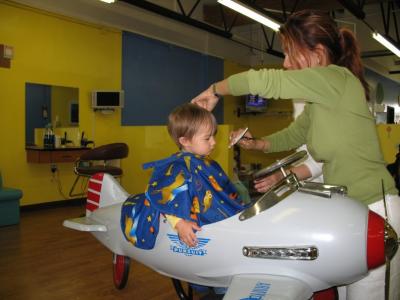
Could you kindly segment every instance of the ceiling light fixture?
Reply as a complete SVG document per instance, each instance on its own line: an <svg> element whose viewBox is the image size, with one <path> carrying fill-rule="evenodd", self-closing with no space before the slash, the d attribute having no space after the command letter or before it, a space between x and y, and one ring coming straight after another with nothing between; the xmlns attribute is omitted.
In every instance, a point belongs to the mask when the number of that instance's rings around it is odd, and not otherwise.
<svg viewBox="0 0 400 300"><path fill-rule="evenodd" d="M106 3L112 3L116 2L116 0L99 0Z"/></svg>
<svg viewBox="0 0 400 300"><path fill-rule="evenodd" d="M379 42L388 49L392 52L397 56L400 57L400 50L398 46L397 47L397 43L390 38L386 36L382 36L382 35L376 32L373 32L372 37Z"/></svg>
<svg viewBox="0 0 400 300"><path fill-rule="evenodd" d="M235 11L244 15L276 31L278 31L281 25L277 23L268 18L256 11L254 9L236 1L232 0L218 0L218 4L219 3L228 7Z"/></svg>

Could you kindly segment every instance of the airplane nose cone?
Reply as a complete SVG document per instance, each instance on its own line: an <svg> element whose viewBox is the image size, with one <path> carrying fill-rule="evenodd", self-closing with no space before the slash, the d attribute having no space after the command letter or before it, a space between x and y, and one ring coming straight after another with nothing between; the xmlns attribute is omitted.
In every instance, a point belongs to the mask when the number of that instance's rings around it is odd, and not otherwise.
<svg viewBox="0 0 400 300"><path fill-rule="evenodd" d="M388 260L392 259L398 250L399 244L398 236L396 232L389 223L385 221L385 255Z"/></svg>

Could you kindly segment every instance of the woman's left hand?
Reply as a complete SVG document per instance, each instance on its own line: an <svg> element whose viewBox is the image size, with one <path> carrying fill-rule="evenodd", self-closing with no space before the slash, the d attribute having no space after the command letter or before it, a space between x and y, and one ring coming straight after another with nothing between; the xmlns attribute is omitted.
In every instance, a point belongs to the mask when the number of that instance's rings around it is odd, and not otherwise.
<svg viewBox="0 0 400 300"><path fill-rule="evenodd" d="M264 193L271 189L272 185L273 186L283 178L283 174L279 171L269 175L269 176L254 180L254 189L258 191L256 192L263 193Z"/></svg>

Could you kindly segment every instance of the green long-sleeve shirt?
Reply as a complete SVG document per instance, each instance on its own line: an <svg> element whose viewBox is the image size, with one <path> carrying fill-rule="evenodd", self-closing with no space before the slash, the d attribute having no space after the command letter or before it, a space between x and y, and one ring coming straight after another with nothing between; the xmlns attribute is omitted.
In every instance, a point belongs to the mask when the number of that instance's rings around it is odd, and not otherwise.
<svg viewBox="0 0 400 300"><path fill-rule="evenodd" d="M275 152L293 149L303 144L307 144L308 149L314 159L324 163L323 168L324 181L328 184L347 186L349 196L368 205L382 198L382 178L386 194L397 194L394 181L386 169L380 147L374 119L370 113L365 98L364 90L359 80L346 68L335 65L330 66L286 71L282 70L266 69L258 71L253 70L228 77L228 83L230 91L233 95L257 94L267 98L282 99L304 99L307 103L302 114L287 128L264 138L268 140L271 145L270 152Z"/></svg>

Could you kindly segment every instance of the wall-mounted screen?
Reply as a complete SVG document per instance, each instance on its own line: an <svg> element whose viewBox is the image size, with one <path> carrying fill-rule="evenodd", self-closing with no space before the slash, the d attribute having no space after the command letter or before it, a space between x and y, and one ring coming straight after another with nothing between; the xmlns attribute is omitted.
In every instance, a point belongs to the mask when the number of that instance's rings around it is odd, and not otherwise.
<svg viewBox="0 0 400 300"><path fill-rule="evenodd" d="M261 97L257 95L252 95L250 94L245 96L245 111L248 112L266 112L268 103L268 99Z"/></svg>
<svg viewBox="0 0 400 300"><path fill-rule="evenodd" d="M120 90L121 91L93 91L92 94L92 108L97 109L107 109L122 108L124 105L124 91Z"/></svg>

